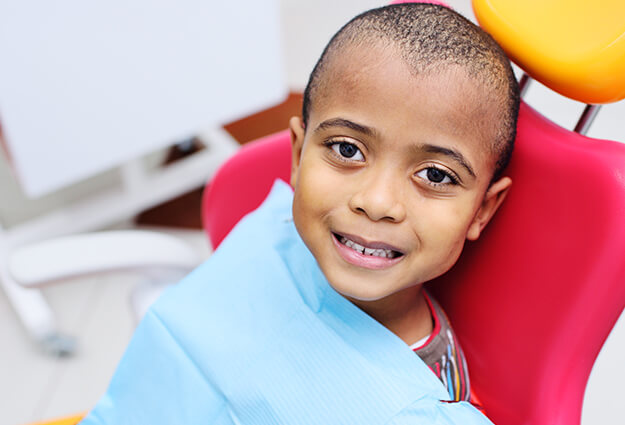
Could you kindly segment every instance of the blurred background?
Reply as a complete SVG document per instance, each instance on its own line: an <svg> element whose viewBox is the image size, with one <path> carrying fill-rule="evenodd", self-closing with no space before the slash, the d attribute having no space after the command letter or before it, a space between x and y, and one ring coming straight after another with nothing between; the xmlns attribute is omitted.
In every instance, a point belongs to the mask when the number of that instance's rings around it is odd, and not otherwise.
<svg viewBox="0 0 625 425"><path fill-rule="evenodd" d="M237 7L196 2L111 2L92 16L80 2L67 0L50 5L40 1L26 1L20 6L0 0L0 120L4 136L0 165L0 260L2 267L11 249L48 237L84 231L141 229L158 230L185 242L203 260L212 252L200 222L201 189L218 164L245 142L286 128L289 117L300 113L301 95L313 66L331 35L355 14L387 3L370 0L237 2ZM0 292L0 424L19 424L87 411L100 398L145 306L145 273L117 271L51 283L39 292L56 318L55 327L65 338L52 347L29 335L12 305L10 288ZM621 318L606 343L593 370L586 393L582 424L622 424L619 404L625 373L625 324ZM524 99L551 120L571 129L585 106L558 95L533 82ZM625 142L625 102L604 106L589 131L588 136ZM129 64L125 69L110 68L107 62L89 50L110 45L123 46L110 55ZM474 21L469 0L450 0L446 3ZM35 46L41 50L40 63L20 53L23 46ZM71 75L61 75L64 68L44 65L76 60ZM181 44L168 45L153 35L161 30ZM75 31L95 32L97 36L74 43ZM43 91L67 109L41 101L37 94ZM97 86L100 105L85 103ZM138 53L142 46L157 44L160 50ZM71 39L73 50L54 49ZM145 10L177 10L161 16ZM121 22L113 30L99 23ZM138 56L142 61L142 73L133 64ZM59 125L63 115L74 119ZM180 276L164 274L172 282ZM133 45L125 37L132 33ZM76 16L67 16L72 7Z"/></svg>

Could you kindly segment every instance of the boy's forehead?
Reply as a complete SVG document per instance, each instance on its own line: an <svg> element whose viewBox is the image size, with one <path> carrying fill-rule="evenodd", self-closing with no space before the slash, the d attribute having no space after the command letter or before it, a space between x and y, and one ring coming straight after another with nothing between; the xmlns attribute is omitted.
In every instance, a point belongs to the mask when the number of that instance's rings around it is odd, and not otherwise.
<svg viewBox="0 0 625 425"><path fill-rule="evenodd" d="M326 66L326 70L321 75L320 82L322 86L331 86L335 89L339 88L359 88L359 84L368 79L372 76L377 77L381 76L375 74L375 70L384 67L388 73L389 69L393 69L403 74L408 69L399 52L394 46L380 43L376 43L367 47L360 44L344 46L329 57ZM383 79L393 76L387 74Z"/></svg>
<svg viewBox="0 0 625 425"><path fill-rule="evenodd" d="M391 46L380 45L346 47L340 56L332 58L321 78L321 83L313 100L312 110L315 116L323 115L330 110L350 106L375 108L394 107L397 112L410 112L432 115L438 112L444 112L437 121L440 126L451 132L464 131L465 124L481 125L486 133L493 125L493 120L485 120L486 117L492 118L497 109L499 97L495 91L487 87L477 78L472 77L466 67L450 64L438 64L425 71L417 72L409 66L398 51ZM427 109L415 107L425 103L449 106L446 108ZM368 100L369 106L359 103L364 99ZM376 96L367 96L374 92Z"/></svg>

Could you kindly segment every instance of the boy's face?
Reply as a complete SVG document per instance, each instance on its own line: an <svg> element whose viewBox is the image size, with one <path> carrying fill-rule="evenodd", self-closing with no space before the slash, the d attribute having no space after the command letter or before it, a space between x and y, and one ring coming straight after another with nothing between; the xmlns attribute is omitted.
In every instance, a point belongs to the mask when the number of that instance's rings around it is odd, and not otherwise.
<svg viewBox="0 0 625 425"><path fill-rule="evenodd" d="M466 239L476 239L500 203L510 183L509 178L503 178L489 187L496 159L489 148L495 135L498 117L495 102L489 102L478 85L468 78L462 69L447 69L421 77L415 77L397 56L385 49L371 47L367 49L351 49L334 61L324 77L331 79L316 92L306 130L298 117L292 119L293 157L292 183L295 189L293 215L298 232L315 257L331 285L339 292L363 307L408 296L423 283L441 275L455 263Z"/></svg>

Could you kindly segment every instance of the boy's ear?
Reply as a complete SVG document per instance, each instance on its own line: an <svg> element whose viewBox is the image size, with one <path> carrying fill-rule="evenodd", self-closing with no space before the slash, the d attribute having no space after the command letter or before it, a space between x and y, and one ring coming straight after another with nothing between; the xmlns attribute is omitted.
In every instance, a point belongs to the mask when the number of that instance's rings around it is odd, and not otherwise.
<svg viewBox="0 0 625 425"><path fill-rule="evenodd" d="M289 125L292 147L292 155L291 178L290 183L293 188L296 185L297 175L301 158L305 133L305 129L301 117L295 116L289 120Z"/></svg>
<svg viewBox="0 0 625 425"><path fill-rule="evenodd" d="M466 236L468 240L474 241L478 239L482 231L490 220L505 198L512 183L512 180L508 177L503 177L492 184L487 191L481 205L474 218L469 228Z"/></svg>

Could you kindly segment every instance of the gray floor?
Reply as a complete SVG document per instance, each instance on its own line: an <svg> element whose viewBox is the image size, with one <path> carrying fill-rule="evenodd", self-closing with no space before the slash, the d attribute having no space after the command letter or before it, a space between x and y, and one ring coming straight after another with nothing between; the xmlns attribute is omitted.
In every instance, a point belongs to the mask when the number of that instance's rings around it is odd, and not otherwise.
<svg viewBox="0 0 625 425"><path fill-rule="evenodd" d="M0 309L2 340L5 345L0 357L4 369L0 395L3 404L2 423L16 424L68 414L88 409L101 393L132 332L134 324L126 301L135 278L122 275L111 275L104 277L87 279L48 288L44 292L55 312L63 331L78 337L80 350L73 358L55 359L44 355L29 341L15 319L4 294L0 295Z"/></svg>
<svg viewBox="0 0 625 425"><path fill-rule="evenodd" d="M78 351L74 357L57 359L44 355L27 337L11 308L4 293L0 290L0 340L3 344L0 355L0 425L16 425L88 411L103 393L114 370L131 336L136 323L131 305L131 292L145 279L141 274L117 273L82 279L44 288L43 292L57 316L60 327L66 333L76 337L78 342ZM194 245L202 256L207 257L210 252L203 232L167 230Z"/></svg>

